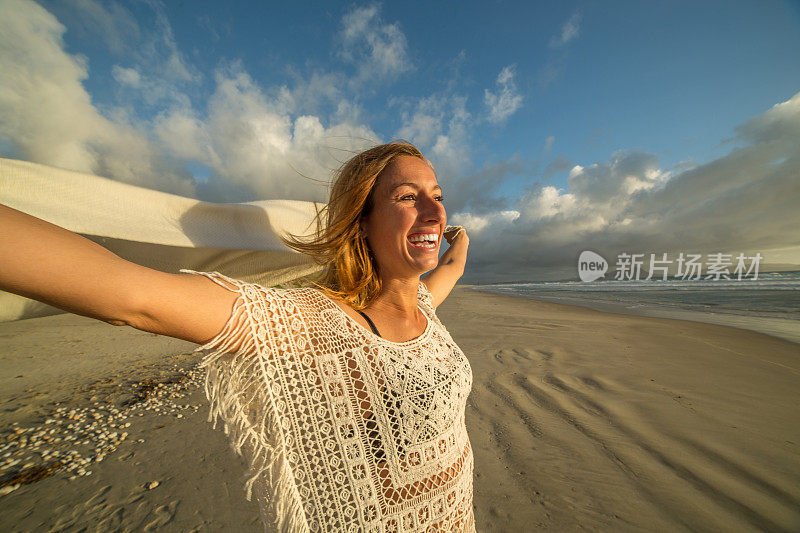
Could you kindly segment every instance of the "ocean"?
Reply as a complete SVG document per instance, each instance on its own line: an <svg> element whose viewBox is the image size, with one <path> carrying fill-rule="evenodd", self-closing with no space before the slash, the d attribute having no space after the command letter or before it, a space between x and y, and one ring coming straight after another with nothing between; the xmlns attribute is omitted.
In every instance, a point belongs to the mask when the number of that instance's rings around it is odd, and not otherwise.
<svg viewBox="0 0 800 533"><path fill-rule="evenodd" d="M674 279L645 281L641 280L619 281L615 280L542 282L503 284L473 285L472 289L488 292L558 303L582 306L605 312L690 320L735 327L761 332L800 344L800 271L759 273L758 279L726 280L688 280Z"/></svg>

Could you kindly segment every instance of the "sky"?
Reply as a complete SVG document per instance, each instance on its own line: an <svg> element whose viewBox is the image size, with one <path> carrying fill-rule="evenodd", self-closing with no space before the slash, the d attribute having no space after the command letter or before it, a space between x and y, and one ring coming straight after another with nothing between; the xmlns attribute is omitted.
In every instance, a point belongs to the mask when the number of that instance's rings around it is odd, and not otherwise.
<svg viewBox="0 0 800 533"><path fill-rule="evenodd" d="M128 183L212 202L241 202L282 198L325 202L330 174L355 151L399 138L413 142L434 162L450 223L465 225L471 239L464 283L575 278L580 251L592 250L611 260L620 253L762 253L762 269L800 267L800 4L786 1L552 2L418 2L388 3L53 0L0 0L0 155L90 173Z"/></svg>

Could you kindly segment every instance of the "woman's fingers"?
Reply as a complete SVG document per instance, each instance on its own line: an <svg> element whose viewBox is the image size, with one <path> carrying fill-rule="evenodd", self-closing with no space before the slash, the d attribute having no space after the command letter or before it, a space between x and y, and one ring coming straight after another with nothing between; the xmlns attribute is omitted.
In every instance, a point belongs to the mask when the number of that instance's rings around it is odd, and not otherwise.
<svg viewBox="0 0 800 533"><path fill-rule="evenodd" d="M466 232L462 226L454 226L446 226L443 235L446 240L448 244L452 244L454 239L458 233L463 230L465 234Z"/></svg>

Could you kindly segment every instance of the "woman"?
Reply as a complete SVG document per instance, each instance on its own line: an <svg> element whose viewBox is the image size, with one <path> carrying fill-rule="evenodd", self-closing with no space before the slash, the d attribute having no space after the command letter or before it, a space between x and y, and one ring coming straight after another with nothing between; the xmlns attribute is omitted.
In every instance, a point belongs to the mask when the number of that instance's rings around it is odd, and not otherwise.
<svg viewBox="0 0 800 533"><path fill-rule="evenodd" d="M327 267L316 288L272 289L234 280L217 273L165 274L127 262L88 240L10 208L0 207L0 288L99 320L196 342L209 352L202 362L208 369L206 387L213 418L221 417L236 449L249 458L248 499L255 489L267 527L297 531L396 531L473 530L472 497L472 454L464 423L464 407L473 381L468 362L434 313L463 273L469 240L462 227L445 234L446 216L433 167L412 144L391 142L356 155L339 170L326 211L320 213L317 233L312 240L286 239L288 245L310 254ZM451 247L437 260L442 236L446 237Z"/></svg>

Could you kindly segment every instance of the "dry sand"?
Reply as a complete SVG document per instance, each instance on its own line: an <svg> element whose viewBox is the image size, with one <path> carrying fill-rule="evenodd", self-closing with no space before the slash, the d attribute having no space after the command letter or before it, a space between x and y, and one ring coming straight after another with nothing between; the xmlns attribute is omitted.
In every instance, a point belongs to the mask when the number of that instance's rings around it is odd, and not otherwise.
<svg viewBox="0 0 800 533"><path fill-rule="evenodd" d="M758 333L695 322L609 314L582 308L474 292L458 286L439 310L439 316L471 361L475 380L466 416L475 456L475 506L478 531L589 530L616 531L748 530L799 531L800 522L800 345ZM232 452L221 429L212 430L191 344L67 315L0 324L0 468L0 492L0 531L141 531L261 531L256 503L244 500L244 462ZM54 429L39 450L59 448L51 440L68 434L65 424L88 426L95 416L108 427L101 453L105 459L80 466L89 476L62 469L36 470L37 464L7 466L24 436L29 456L35 428ZM70 443L84 459L98 456L87 446Z"/></svg>

